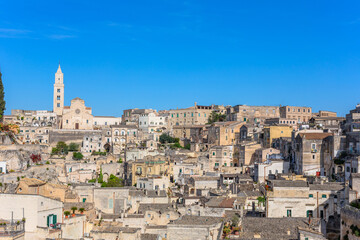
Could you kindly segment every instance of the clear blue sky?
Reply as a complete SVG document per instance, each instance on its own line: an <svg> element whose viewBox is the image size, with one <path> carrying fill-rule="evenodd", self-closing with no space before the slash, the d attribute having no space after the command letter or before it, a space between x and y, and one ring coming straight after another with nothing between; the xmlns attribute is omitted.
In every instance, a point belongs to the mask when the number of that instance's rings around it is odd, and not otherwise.
<svg viewBox="0 0 360 240"><path fill-rule="evenodd" d="M344 115L360 101L360 1L214 1L210 0L196 1L148 1L85 1L75 0L53 1L49 0L23 1L0 1L0 62L6 94L7 114L13 109L28 109L51 110L54 76L60 59L64 76L66 106L75 97L83 98L87 106L92 107L94 115L121 115L124 108L144 108L167 109L192 106L195 101L203 105L209 104L290 105L311 106L315 110L334 110Z"/></svg>

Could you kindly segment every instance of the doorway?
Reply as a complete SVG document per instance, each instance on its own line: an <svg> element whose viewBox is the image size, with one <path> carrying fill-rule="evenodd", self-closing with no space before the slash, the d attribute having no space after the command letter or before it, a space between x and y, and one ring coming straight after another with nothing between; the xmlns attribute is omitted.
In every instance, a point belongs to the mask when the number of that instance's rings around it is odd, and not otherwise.
<svg viewBox="0 0 360 240"><path fill-rule="evenodd" d="M75 129L79 129L79 123L75 123Z"/></svg>

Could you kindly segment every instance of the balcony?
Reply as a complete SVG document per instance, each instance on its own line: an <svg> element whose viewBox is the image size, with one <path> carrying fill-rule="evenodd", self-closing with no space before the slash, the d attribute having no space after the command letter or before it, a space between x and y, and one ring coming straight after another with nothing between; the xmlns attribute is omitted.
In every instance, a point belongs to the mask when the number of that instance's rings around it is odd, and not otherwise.
<svg viewBox="0 0 360 240"><path fill-rule="evenodd" d="M311 153L317 153L317 149L311 149Z"/></svg>

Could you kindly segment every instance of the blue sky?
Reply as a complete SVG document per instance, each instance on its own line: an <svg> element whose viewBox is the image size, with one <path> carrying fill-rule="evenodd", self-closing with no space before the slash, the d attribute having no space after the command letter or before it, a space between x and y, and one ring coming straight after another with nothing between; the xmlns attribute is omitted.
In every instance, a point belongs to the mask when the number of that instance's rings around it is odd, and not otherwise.
<svg viewBox="0 0 360 240"><path fill-rule="evenodd" d="M13 109L28 109L51 110L54 77L59 59L64 73L66 106L75 97L82 97L88 106L93 107L93 115L121 115L124 108L144 108L167 109L192 106L196 102L203 105L211 104L286 105L312 106L314 110L334 110L344 115L360 101L360 18L360 1L215 1L211 0L195 1L147 1L85 1L75 0L53 1L49 0L25 1L0 1L0 62L7 102L7 114Z"/></svg>

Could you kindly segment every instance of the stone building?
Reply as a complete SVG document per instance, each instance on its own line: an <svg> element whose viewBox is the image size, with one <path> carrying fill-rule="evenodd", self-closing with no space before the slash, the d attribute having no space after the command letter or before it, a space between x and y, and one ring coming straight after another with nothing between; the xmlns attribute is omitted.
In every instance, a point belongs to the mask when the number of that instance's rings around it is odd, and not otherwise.
<svg viewBox="0 0 360 240"><path fill-rule="evenodd" d="M19 131L20 132L16 135L20 142L24 143L41 144L49 144L49 135L52 128L51 126L20 126Z"/></svg>
<svg viewBox="0 0 360 240"><path fill-rule="evenodd" d="M309 121L312 116L312 108L310 107L305 107L287 106L284 106L280 107L280 116L281 118L290 119L296 119L298 123L305 123Z"/></svg>
<svg viewBox="0 0 360 240"><path fill-rule="evenodd" d="M359 222L360 216L360 209L357 207L349 205L348 205L341 209L341 215L340 213L341 219L341 239L359 239L360 237L360 233L359 235L360 229L360 220ZM355 200L354 203L356 203L360 201L360 200ZM357 234L356 232L357 229Z"/></svg>
<svg viewBox="0 0 360 240"><path fill-rule="evenodd" d="M127 144L131 143L139 145L140 144L140 140L138 137L139 132L137 127L133 125L113 125L109 128L111 129L106 132L110 131L111 137L107 138L107 142L111 145L112 153L117 155L120 154L124 153L125 147L126 149Z"/></svg>
<svg viewBox="0 0 360 240"><path fill-rule="evenodd" d="M169 110L168 124L169 128L180 125L180 126L189 125L203 125L207 123L210 115L213 110L213 106L205 106L197 105L197 103L194 103L196 104L192 107L187 108L183 109Z"/></svg>
<svg viewBox="0 0 360 240"><path fill-rule="evenodd" d="M81 130L89 130L93 129L93 121L92 110L90 107L86 107L85 105L85 101L77 97L72 100L71 99L71 104L70 106L66 106L63 108L62 121L62 128L64 129Z"/></svg>
<svg viewBox="0 0 360 240"><path fill-rule="evenodd" d="M1 218L10 219L12 218L21 222L24 217L25 221L25 240L36 239L56 238L60 237L61 231L56 229L58 223L62 223L63 205L61 201L38 195L30 194L0 194L0 205L5 207L0 207L0 214Z"/></svg>
<svg viewBox="0 0 360 240"><path fill-rule="evenodd" d="M65 185L49 183L40 180L35 178L22 178L19 183L15 191L18 194L33 194L51 198L64 202L66 193L67 193L68 189L69 188Z"/></svg>
<svg viewBox="0 0 360 240"><path fill-rule="evenodd" d="M274 139L277 139L281 137L292 137L293 127L285 125L274 125L272 126L265 126L263 130L264 134L263 135L263 145L266 149L267 148L273 147L273 143Z"/></svg>
<svg viewBox="0 0 360 240"><path fill-rule="evenodd" d="M220 239L222 234L223 222L221 217L210 217L196 216L184 215L179 219L172 222L167 225L167 238L174 240L187 240L200 239L213 240Z"/></svg>
<svg viewBox="0 0 360 240"><path fill-rule="evenodd" d="M222 146L214 146L210 148L209 153L209 161L210 167L214 167L212 168L217 171L221 169L223 167L230 166L234 166L233 159L233 155L234 147L231 145L224 146L226 145Z"/></svg>
<svg viewBox="0 0 360 240"><path fill-rule="evenodd" d="M101 133L99 132L91 132L93 133L88 133L85 135L84 135L81 147L81 152L88 153L98 152L102 152L104 151L104 147L105 141Z"/></svg>
<svg viewBox="0 0 360 240"><path fill-rule="evenodd" d="M245 142L238 145L235 145L234 150L234 162L238 162L237 166L242 167L243 167L243 170L244 174L247 170L247 167L255 163L256 156L255 154L256 150L257 150L262 148L261 144L259 144L255 142Z"/></svg>
<svg viewBox="0 0 360 240"><path fill-rule="evenodd" d="M136 109L131 109L123 110L122 120L122 124L127 125L138 125L139 123L139 121L140 115L150 113L156 112L156 110L150 109L142 109L134 108Z"/></svg>
<svg viewBox="0 0 360 240"><path fill-rule="evenodd" d="M137 179L142 178L144 178L154 176L167 176L169 179L171 174L170 163L169 157L167 157L160 155L156 155L158 156L148 156L141 160L137 160L131 163L132 165L132 169L131 173L132 173L131 179L132 181L132 185L136 183L137 183Z"/></svg>
<svg viewBox="0 0 360 240"><path fill-rule="evenodd" d="M139 122L138 125L141 130L149 133L158 131L161 132L167 127L167 118L164 114L160 115L155 111L153 112L140 114L139 118Z"/></svg>
<svg viewBox="0 0 360 240"><path fill-rule="evenodd" d="M107 128L111 125L120 125L121 123L121 119L120 117L106 116L94 116L93 119L94 129L98 129Z"/></svg>
<svg viewBox="0 0 360 240"><path fill-rule="evenodd" d="M332 133L313 133L300 133L296 136L295 141L295 172L298 174L310 175L314 176L318 173L322 176L326 176L326 173L324 169L324 160L322 152L323 144L323 140L327 137L332 136Z"/></svg>
<svg viewBox="0 0 360 240"><path fill-rule="evenodd" d="M279 107L275 106L253 106L241 105L237 105L232 107L227 107L227 121L242 121L250 123L262 123L266 120L264 119L273 118L277 118L280 116L279 111Z"/></svg>
<svg viewBox="0 0 360 240"><path fill-rule="evenodd" d="M236 143L236 137L239 132L240 132L240 128L246 123L243 122L214 122L208 129L208 142L209 144L220 145L232 145Z"/></svg>
<svg viewBox="0 0 360 240"><path fill-rule="evenodd" d="M330 217L336 213L340 213L340 208L344 205L345 193L345 186L341 183L327 183L325 182L310 184L305 181L270 180L266 194L267 207L266 210L266 217L308 217L310 216L323 219L327 221Z"/></svg>

